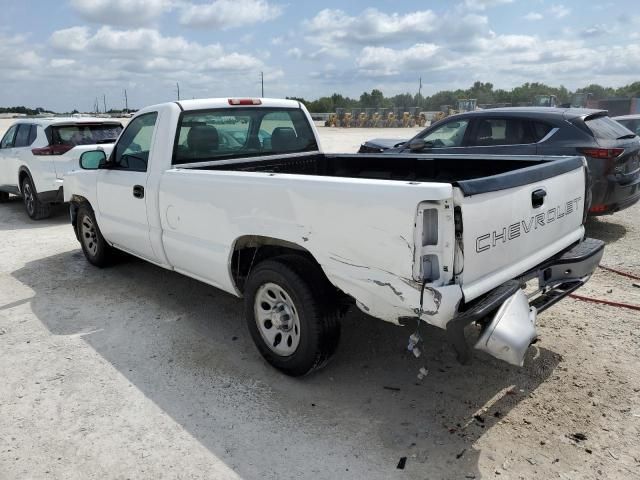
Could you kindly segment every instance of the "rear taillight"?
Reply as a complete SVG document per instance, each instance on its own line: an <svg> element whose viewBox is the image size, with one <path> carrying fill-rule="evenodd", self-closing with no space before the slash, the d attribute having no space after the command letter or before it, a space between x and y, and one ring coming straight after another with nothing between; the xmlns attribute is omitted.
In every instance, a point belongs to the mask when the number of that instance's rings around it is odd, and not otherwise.
<svg viewBox="0 0 640 480"><path fill-rule="evenodd" d="M609 209L609 207L605 205L593 205L589 210L590 213L606 213Z"/></svg>
<svg viewBox="0 0 640 480"><path fill-rule="evenodd" d="M600 148L581 148L577 150L584 155L589 157L606 161L605 174L611 173L614 169L615 161L618 157L624 153L624 148L614 148L610 149Z"/></svg>
<svg viewBox="0 0 640 480"><path fill-rule="evenodd" d="M242 105L260 105L262 104L261 100L257 98L255 99L233 99L229 98L228 101L229 105L235 106Z"/></svg>
<svg viewBox="0 0 640 480"><path fill-rule="evenodd" d="M35 148L31 150L32 154L36 156L61 155L65 154L74 147L71 145L54 145L41 148Z"/></svg>
<svg viewBox="0 0 640 480"><path fill-rule="evenodd" d="M608 160L617 158L624 152L623 148L604 149L602 148L584 148L578 150L585 155L593 158L604 159Z"/></svg>

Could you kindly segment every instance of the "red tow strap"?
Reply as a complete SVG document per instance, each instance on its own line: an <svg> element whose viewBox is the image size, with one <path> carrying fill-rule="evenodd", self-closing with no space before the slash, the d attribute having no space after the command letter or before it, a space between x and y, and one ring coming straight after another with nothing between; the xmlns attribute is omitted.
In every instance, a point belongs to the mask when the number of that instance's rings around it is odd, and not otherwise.
<svg viewBox="0 0 640 480"><path fill-rule="evenodd" d="M594 303L598 303L621 308L625 308L640 311L640 306L636 305L623 303L583 296L582 295L570 294L569 297L580 300ZM635 275L617 270L613 268L600 265L599 267L604 270L612 272L625 277L637 280L640 280L640 276Z"/></svg>

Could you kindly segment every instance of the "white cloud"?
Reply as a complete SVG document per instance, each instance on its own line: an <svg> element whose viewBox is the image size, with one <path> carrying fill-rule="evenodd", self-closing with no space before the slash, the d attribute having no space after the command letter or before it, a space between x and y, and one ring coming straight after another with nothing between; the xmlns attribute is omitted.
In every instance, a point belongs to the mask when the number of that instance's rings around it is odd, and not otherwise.
<svg viewBox="0 0 640 480"><path fill-rule="evenodd" d="M439 16L430 10L417 11L405 14L381 12L373 7L352 16L341 10L324 9L311 19L302 23L306 33L305 39L311 44L322 47L309 58L325 57L342 58L350 56L350 49L366 46L388 46L394 43L404 43L410 40L425 43L458 43L466 45L468 49L472 49L476 38L489 34L488 18L482 15L472 14L461 14L457 12L448 12Z"/></svg>
<svg viewBox="0 0 640 480"><path fill-rule="evenodd" d="M364 72L377 76L395 75L402 71L414 71L424 68L434 67L437 62L433 61L435 55L439 48L437 45L423 43L414 45L406 49L396 50L385 47L365 47L356 61L356 65Z"/></svg>
<svg viewBox="0 0 640 480"><path fill-rule="evenodd" d="M195 27L211 28L224 30L268 21L276 18L282 14L282 7L270 4L267 0L215 0L205 4L196 4L184 5L179 21L184 25Z"/></svg>
<svg viewBox="0 0 640 480"><path fill-rule="evenodd" d="M538 21L543 19L544 17L541 13L535 12L530 12L525 15L522 17L526 20L531 21Z"/></svg>
<svg viewBox="0 0 640 480"><path fill-rule="evenodd" d="M296 47L295 47L293 48L292 48L287 51L287 55L290 57L297 58L297 59L301 58L303 54L302 50Z"/></svg>
<svg viewBox="0 0 640 480"><path fill-rule="evenodd" d="M33 69L40 67L44 60L29 44L23 35L5 36L0 31L0 71L4 71L3 75L15 76L20 76L23 74L27 74ZM19 56L15 52L20 52Z"/></svg>
<svg viewBox="0 0 640 480"><path fill-rule="evenodd" d="M402 15L395 13L387 14L371 7L360 14L355 16L350 16L341 10L323 9L312 19L305 22L306 29L312 36L307 38L314 43L325 45L343 41L349 43L359 43L391 41L405 39L414 35L420 35L433 32L437 27L437 16L430 10L418 11Z"/></svg>
<svg viewBox="0 0 640 480"><path fill-rule="evenodd" d="M55 58L50 60L49 65L53 68L66 68L71 66L76 63L76 61L72 59L64 58Z"/></svg>
<svg viewBox="0 0 640 480"><path fill-rule="evenodd" d="M571 13L571 9L563 5L559 4L557 5L552 5L549 10L552 15L559 19L567 16Z"/></svg>
<svg viewBox="0 0 640 480"><path fill-rule="evenodd" d="M465 0L464 5L467 9L481 11L498 6L513 3L514 0Z"/></svg>
<svg viewBox="0 0 640 480"><path fill-rule="evenodd" d="M86 48L89 40L89 31L88 27L78 26L55 31L52 34L50 38L50 42L53 47L60 50L81 51Z"/></svg>
<svg viewBox="0 0 640 480"><path fill-rule="evenodd" d="M175 4L170 0L71 0L71 6L84 18L90 21L102 24L111 25L145 25L158 18L162 13L171 9Z"/></svg>
<svg viewBox="0 0 640 480"><path fill-rule="evenodd" d="M65 51L68 56L76 56L83 66L110 62L113 67L123 72L144 74L153 72L166 73L176 72L195 73L245 72L264 68L262 61L252 55L235 52L227 52L219 43L205 45L187 40L183 37L165 37L156 30L144 28L125 30L117 30L107 26L99 29L93 34L85 27L74 27L54 32L49 41L59 51Z"/></svg>

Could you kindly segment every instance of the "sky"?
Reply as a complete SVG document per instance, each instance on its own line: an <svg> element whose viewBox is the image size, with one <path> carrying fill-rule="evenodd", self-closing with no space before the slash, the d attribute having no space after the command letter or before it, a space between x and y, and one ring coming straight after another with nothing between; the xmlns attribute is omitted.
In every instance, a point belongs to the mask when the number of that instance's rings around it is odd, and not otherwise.
<svg viewBox="0 0 640 480"><path fill-rule="evenodd" d="M595 83L616 87L640 80L640 10L636 0L603 1L569 0L455 0L451 1L377 0L364 1L221 0L0 0L0 106L39 106L57 111L91 111L96 99L106 97L107 108L123 108L125 88L131 109L177 99L176 82L182 98L253 96L261 95L260 76L263 71L265 97L295 96L313 99L336 92L354 97L378 87L386 94L417 93L420 77L425 96L444 89L467 88L476 80L493 83L495 87L509 89L525 82L541 82L573 89Z"/></svg>

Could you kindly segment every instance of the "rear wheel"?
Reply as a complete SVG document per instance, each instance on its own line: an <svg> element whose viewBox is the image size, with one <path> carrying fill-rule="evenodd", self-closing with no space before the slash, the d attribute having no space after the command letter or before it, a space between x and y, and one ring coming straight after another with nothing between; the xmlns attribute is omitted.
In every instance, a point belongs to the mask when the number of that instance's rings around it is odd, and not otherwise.
<svg viewBox="0 0 640 480"><path fill-rule="evenodd" d="M9 198L9 194L6 192L0 192L0 203L3 203L8 202Z"/></svg>
<svg viewBox="0 0 640 480"><path fill-rule="evenodd" d="M51 212L50 204L40 202L35 188L31 179L28 176L23 179L21 187L22 187L22 195L26 211L29 217L34 220L40 220L49 217Z"/></svg>
<svg viewBox="0 0 640 480"><path fill-rule="evenodd" d="M301 376L323 367L335 351L339 340L340 328L337 303L329 285L317 266L305 258L288 255L263 261L251 273L246 283L245 294L245 313L248 328L255 343L262 356L274 367L291 376Z"/></svg>
<svg viewBox="0 0 640 480"><path fill-rule="evenodd" d="M101 268L110 265L112 260L113 250L103 237L96 221L94 213L90 206L85 204L79 208L77 216L77 233L86 259L92 264Z"/></svg>

